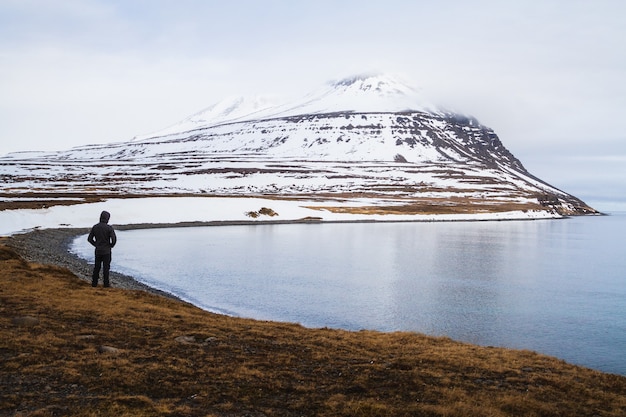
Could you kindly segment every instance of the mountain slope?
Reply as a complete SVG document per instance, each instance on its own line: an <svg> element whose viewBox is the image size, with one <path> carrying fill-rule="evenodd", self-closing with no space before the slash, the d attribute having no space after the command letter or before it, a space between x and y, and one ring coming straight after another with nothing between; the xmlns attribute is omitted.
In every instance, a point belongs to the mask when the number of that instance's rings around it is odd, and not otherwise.
<svg viewBox="0 0 626 417"><path fill-rule="evenodd" d="M299 100L283 104L263 99L232 99L216 104L168 129L127 142L86 146L58 152L36 155L14 154L0 160L0 170L6 183L4 191L23 192L27 191L76 193L105 192L114 195L196 194L211 195L270 195L284 198L367 199L367 210L386 213L461 212L465 213L549 210L555 215L592 213L596 212L576 198L549 185L527 172L520 161L506 149L496 134L473 118L440 110L418 96L415 90L391 78L382 76L361 76L335 82Z"/></svg>

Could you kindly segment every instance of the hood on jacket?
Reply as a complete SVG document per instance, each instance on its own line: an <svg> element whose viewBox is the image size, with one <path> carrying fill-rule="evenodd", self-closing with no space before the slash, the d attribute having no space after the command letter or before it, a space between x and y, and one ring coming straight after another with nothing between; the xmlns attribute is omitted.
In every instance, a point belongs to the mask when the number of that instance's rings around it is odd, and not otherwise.
<svg viewBox="0 0 626 417"><path fill-rule="evenodd" d="M106 211L102 211L100 217L100 222L104 223L108 223L108 222L110 218L110 213Z"/></svg>

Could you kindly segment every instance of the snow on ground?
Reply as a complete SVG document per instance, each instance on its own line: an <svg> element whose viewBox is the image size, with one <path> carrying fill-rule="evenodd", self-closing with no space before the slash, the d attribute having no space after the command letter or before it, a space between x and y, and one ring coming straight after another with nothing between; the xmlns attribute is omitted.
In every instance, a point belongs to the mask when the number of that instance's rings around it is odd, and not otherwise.
<svg viewBox="0 0 626 417"><path fill-rule="evenodd" d="M345 206L372 205L372 200L352 200L344 202L331 201L325 202L306 200L280 200L257 198L179 197L147 197L130 199L112 199L97 203L81 204L69 206L55 206L44 209L25 209L0 211L0 235L5 236L35 229L74 227L90 227L97 222L101 211L106 210L111 212L111 225L127 225L147 223L162 224L185 222L234 221L250 221L261 222L271 220L289 221L312 217L320 218L324 221L445 221L472 220L507 220L552 218L556 216L546 211L527 212L517 211L498 213L439 215L378 215L335 213L329 211L306 208L306 206ZM271 217L264 215L254 219L245 214L249 212L258 212L263 207L272 208L279 216Z"/></svg>

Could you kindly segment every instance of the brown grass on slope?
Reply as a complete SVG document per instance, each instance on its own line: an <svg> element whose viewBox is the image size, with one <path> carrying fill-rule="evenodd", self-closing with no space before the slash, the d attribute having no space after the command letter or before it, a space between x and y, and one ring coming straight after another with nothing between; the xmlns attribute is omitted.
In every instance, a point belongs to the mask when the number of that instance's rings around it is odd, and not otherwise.
<svg viewBox="0 0 626 417"><path fill-rule="evenodd" d="M28 264L6 246L0 246L0 415L13 416L431 416L626 416L626 378L574 366L533 352L481 347L410 333L353 332L325 329L306 329L298 325L256 321L212 314L184 303L138 291L92 288L67 270L55 266Z"/></svg>

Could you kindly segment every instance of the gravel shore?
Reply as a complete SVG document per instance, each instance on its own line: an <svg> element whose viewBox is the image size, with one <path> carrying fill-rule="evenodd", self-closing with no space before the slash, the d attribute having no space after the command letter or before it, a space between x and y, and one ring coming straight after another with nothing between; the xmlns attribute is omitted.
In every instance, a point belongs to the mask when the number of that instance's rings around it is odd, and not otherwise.
<svg viewBox="0 0 626 417"><path fill-rule="evenodd" d="M27 261L43 264L51 264L67 268L80 278L90 283L93 267L89 262L80 258L69 251L69 247L73 239L78 236L89 233L89 228L62 228L60 229L49 229L37 230L22 234L13 235L5 240L6 245L14 249ZM110 281L112 287L134 290L141 290L176 299L173 295L155 289L139 282L130 276L110 271ZM102 286L102 278L98 284Z"/></svg>
<svg viewBox="0 0 626 417"><path fill-rule="evenodd" d="M6 245L14 249L27 261L43 264L50 264L66 268L82 279L90 283L93 268L93 264L76 256L69 251L69 246L75 237L89 233L90 228L58 228L56 229L38 229L25 233L13 235L3 240ZM190 222L166 224L155 224L147 223L128 225L114 225L115 230L130 230L156 228L240 225L261 224L257 221L211 221L209 222ZM169 293L156 289L137 281L133 277L116 272L112 270L110 274L110 282L112 287L134 290L142 290L177 300L181 300ZM263 224L318 223L318 218L284 221L264 221ZM101 278L98 285L102 285ZM355 221L359 223L364 221Z"/></svg>

